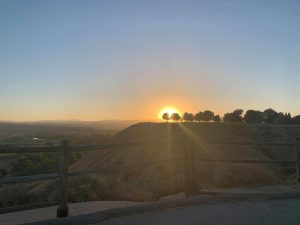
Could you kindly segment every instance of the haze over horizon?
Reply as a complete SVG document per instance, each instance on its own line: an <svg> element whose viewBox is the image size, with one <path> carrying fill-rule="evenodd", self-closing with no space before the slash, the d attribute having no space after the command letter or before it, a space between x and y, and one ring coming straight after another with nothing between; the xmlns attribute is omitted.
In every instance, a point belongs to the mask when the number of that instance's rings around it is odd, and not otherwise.
<svg viewBox="0 0 300 225"><path fill-rule="evenodd" d="M300 2L291 0L287 1L242 1L238 0L220 1L175 1L168 0L136 1L97 1L59 0L46 1L29 0L25 1L0 1L0 8L0 120L28 121L41 120L108 120L112 119L129 120L152 120L157 118L157 114L164 106L174 106L182 112L188 111L194 113L208 108L221 115L237 108L263 110L270 107L283 112L290 112L294 115L300 114L299 96L300 72Z"/></svg>

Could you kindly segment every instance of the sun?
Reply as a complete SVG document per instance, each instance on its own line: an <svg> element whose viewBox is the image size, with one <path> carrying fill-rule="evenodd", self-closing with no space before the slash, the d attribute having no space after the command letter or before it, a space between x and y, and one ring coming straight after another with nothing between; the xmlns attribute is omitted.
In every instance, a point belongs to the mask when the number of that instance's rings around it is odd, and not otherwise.
<svg viewBox="0 0 300 225"><path fill-rule="evenodd" d="M180 114L180 112L176 107L172 106L167 106L163 108L162 108L157 115L158 118L162 120L162 116L164 113L168 113L170 115L174 113L176 113Z"/></svg>

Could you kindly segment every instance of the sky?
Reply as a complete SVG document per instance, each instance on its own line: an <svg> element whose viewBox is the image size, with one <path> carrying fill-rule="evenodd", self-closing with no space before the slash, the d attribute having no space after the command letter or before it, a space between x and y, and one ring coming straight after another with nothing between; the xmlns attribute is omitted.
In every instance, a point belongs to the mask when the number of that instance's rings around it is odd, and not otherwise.
<svg viewBox="0 0 300 225"><path fill-rule="evenodd" d="M186 111L195 113L202 110L209 109L222 115L237 108L263 110L270 107L283 112L290 112L294 115L300 114L300 1L254 0L198 1L156 0L91 0L87 1L69 0L0 0L0 120L30 121L38 120L72 119L89 120L124 119L150 120L155 119L160 109L166 106L175 106L182 112Z"/></svg>

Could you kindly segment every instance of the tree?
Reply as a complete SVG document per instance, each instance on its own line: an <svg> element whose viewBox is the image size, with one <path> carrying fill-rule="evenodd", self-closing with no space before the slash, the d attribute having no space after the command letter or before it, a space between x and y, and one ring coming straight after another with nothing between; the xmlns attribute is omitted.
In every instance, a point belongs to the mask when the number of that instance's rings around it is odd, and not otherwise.
<svg viewBox="0 0 300 225"><path fill-rule="evenodd" d="M41 171L46 172L56 172L57 170L58 157L57 154L53 153L32 153L30 154L21 154L18 158L17 160L12 163L12 168L11 170L14 175L19 175L23 173L33 174L37 174Z"/></svg>
<svg viewBox="0 0 300 225"><path fill-rule="evenodd" d="M194 120L194 115L191 113L185 112L183 115L183 120L191 122Z"/></svg>
<svg viewBox="0 0 300 225"><path fill-rule="evenodd" d="M272 123L276 122L277 119L279 115L279 113L277 113L274 109L270 108L268 109L266 109L263 113L264 121L267 123Z"/></svg>
<svg viewBox="0 0 300 225"><path fill-rule="evenodd" d="M213 112L209 110L205 110L203 113L203 121L207 121L206 122L213 120L214 114Z"/></svg>
<svg viewBox="0 0 300 225"><path fill-rule="evenodd" d="M226 113L223 118L224 123L225 122L227 122L231 123L229 122L243 123L244 121L242 117L243 111L242 109L237 109L235 110L231 113Z"/></svg>
<svg viewBox="0 0 300 225"><path fill-rule="evenodd" d="M181 118L179 114L177 113L172 113L170 118L174 121L172 122L176 121L179 121Z"/></svg>
<svg viewBox="0 0 300 225"><path fill-rule="evenodd" d="M263 113L259 111L252 110L248 110L244 116L244 120L248 123L262 123L264 120Z"/></svg>
<svg viewBox="0 0 300 225"><path fill-rule="evenodd" d="M162 119L166 121L166 123L169 119L170 121L170 117L169 113L165 112L167 113L165 113L162 115Z"/></svg>
<svg viewBox="0 0 300 225"><path fill-rule="evenodd" d="M287 124L292 122L292 118L290 113L284 113L280 112L280 114L279 112L275 122L278 123Z"/></svg>
<svg viewBox="0 0 300 225"><path fill-rule="evenodd" d="M215 115L213 118L213 121L219 123L221 122L221 119L219 115Z"/></svg>
<svg viewBox="0 0 300 225"><path fill-rule="evenodd" d="M204 113L200 111L200 113L199 111L196 115L195 113L194 119L199 122L204 121Z"/></svg>
<svg viewBox="0 0 300 225"><path fill-rule="evenodd" d="M300 124L300 115L296 115L298 116L294 116L292 119L292 122L295 124Z"/></svg>

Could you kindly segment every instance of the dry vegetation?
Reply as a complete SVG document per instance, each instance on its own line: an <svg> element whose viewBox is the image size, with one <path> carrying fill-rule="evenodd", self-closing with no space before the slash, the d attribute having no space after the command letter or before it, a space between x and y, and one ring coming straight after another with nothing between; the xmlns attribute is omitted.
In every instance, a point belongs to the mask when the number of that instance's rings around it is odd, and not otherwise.
<svg viewBox="0 0 300 225"><path fill-rule="evenodd" d="M117 165L126 165L143 162L174 158L182 158L185 152L190 145L183 137L188 134L200 143L201 148L197 150L196 158L238 159L279 160L294 160L295 154L294 150L290 147L277 147L272 146L268 147L250 146L221 146L217 145L201 144L202 140L215 141L246 141L253 142L257 141L276 142L292 142L294 137L300 137L300 127L296 126L231 124L199 123L161 124L157 123L142 123L131 126L114 136L113 141L117 143L128 143L141 142L140 146L135 147L125 146L121 148L112 149L108 149L103 152L92 152L74 164L70 168L72 171L112 166ZM121 171L101 176L109 180L109 186L110 198L114 195L116 199L137 200L152 200L157 199L165 195L174 193L184 190L183 169L182 164L172 163L172 164L152 166ZM249 186L268 184L291 183L296 182L295 171L295 167L288 165L264 165L258 164L254 165L236 164L228 165L221 163L198 163L197 168L198 184L201 189L220 187Z"/></svg>
<svg viewBox="0 0 300 225"><path fill-rule="evenodd" d="M91 152L69 167L71 171L76 171L123 165L175 158L182 158L185 152L190 146L189 141L185 138L187 134L195 139L202 147L197 149L196 158L236 159L283 160L294 160L295 154L294 149L288 147L230 146L226 146L203 144L203 140L212 141L248 141L253 142L257 141L276 142L292 142L294 137L300 137L300 126L268 125L230 124L200 123L139 123L121 131L112 138L113 143L126 143L122 147ZM91 176L70 178L70 198L72 202L97 200L120 200L143 201L155 200L161 197L183 191L184 187L183 165L175 162L167 164L112 171ZM286 184L296 182L295 175L295 167L288 165L270 165L236 164L228 165L221 163L197 163L197 175L199 188L204 189L220 187L252 186L270 184ZM31 184L26 186L32 199L57 200L57 181L48 182ZM130 143L141 143L134 148Z"/></svg>

